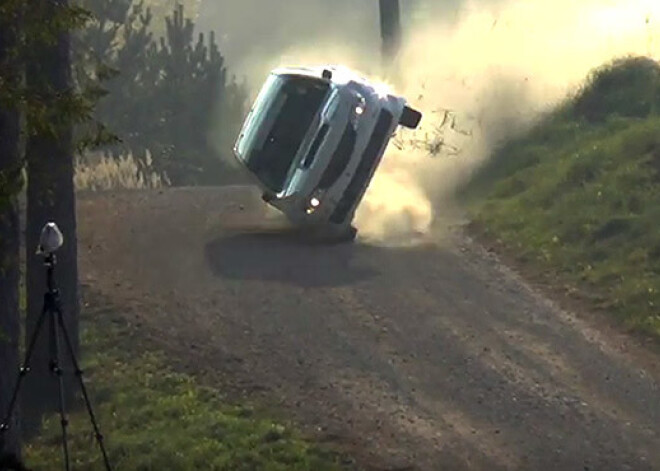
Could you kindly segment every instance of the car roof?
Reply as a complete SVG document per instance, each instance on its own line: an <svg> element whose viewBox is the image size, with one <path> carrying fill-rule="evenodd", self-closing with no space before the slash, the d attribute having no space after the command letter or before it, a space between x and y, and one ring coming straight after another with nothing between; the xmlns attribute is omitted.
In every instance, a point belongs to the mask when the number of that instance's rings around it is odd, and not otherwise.
<svg viewBox="0 0 660 471"><path fill-rule="evenodd" d="M389 85L378 81L373 81L357 72L347 67L339 65L320 65L318 66L296 66L282 67L274 69L270 74L277 75L294 75L319 79L336 86L345 86L352 82L368 88L386 96L397 96ZM332 72L332 78L329 80L323 78L323 70L328 70Z"/></svg>
<svg viewBox="0 0 660 471"><path fill-rule="evenodd" d="M351 81L366 83L370 82L364 77L352 70L342 66L332 65L324 65L322 66L301 66L281 67L274 70L270 73L277 75L297 75L318 78L322 78L323 72L325 69L331 71L333 75L330 81L337 84L345 84Z"/></svg>

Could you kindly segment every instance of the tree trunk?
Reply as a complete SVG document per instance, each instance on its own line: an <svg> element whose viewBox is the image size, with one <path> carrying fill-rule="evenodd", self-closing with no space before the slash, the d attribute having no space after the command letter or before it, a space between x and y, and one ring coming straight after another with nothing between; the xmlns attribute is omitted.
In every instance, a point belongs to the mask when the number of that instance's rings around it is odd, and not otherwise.
<svg viewBox="0 0 660 471"><path fill-rule="evenodd" d="M42 257L35 255L42 227L49 221L54 221L60 227L65 239L64 244L57 253L57 265L55 269L55 281L59 290L66 327L74 345L74 350L78 351L78 321L79 311L75 199L73 179L74 169L74 154L72 123L55 126L55 136L37 135L28 137L26 149L28 176L26 236L27 266L26 278L27 302L26 337L28 341L33 335L36 323L41 313L46 285L46 273ZM48 370L51 356L48 328L43 328L36 345L32 362L32 371L26 378L24 420L31 431L38 426L44 413L56 410L58 402L57 382ZM28 89L38 91L51 89L55 93L69 94L73 87L71 61L70 35L68 31L59 33L56 43L44 47L26 66L26 77ZM66 380L66 402L70 404L73 396L74 385L72 367L62 341L60 357ZM54 11L67 5L67 0L37 0L34 5L44 6L44 21L52 16Z"/></svg>
<svg viewBox="0 0 660 471"><path fill-rule="evenodd" d="M4 420L17 376L18 366L20 327L19 303L20 255L20 237L18 199L17 191L20 187L21 173L19 126L19 113L16 105L1 103L0 108L0 177L0 263L0 423ZM18 22L16 18L0 18L0 75L11 88L19 83L20 73L16 62L12 57L12 52L17 45ZM0 439L0 452L20 454L20 446L17 413L8 422L10 429Z"/></svg>

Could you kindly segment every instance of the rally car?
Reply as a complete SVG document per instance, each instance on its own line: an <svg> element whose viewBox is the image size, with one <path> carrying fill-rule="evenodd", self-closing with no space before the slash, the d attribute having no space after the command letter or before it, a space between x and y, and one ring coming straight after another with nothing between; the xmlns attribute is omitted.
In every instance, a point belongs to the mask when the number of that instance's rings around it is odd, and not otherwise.
<svg viewBox="0 0 660 471"><path fill-rule="evenodd" d="M352 223L357 208L382 158L390 139L399 125L416 129L422 117L421 113L408 106L405 99L394 95L384 86L371 82L345 67L320 67L281 68L270 73L245 121L234 147L235 156L248 170L261 190L263 200L281 211L296 226L311 229L322 235L343 240L354 240L357 231Z"/></svg>

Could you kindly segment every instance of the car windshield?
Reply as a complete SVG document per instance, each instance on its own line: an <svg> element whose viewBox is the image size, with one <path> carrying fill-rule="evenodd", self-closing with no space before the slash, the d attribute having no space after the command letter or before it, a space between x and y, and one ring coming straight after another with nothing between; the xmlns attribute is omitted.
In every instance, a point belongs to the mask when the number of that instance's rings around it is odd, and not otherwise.
<svg viewBox="0 0 660 471"><path fill-rule="evenodd" d="M238 156L247 166L271 191L278 192L282 190L299 149L314 119L321 107L330 85L323 80L310 77L271 75L262 89L237 145L236 152Z"/></svg>

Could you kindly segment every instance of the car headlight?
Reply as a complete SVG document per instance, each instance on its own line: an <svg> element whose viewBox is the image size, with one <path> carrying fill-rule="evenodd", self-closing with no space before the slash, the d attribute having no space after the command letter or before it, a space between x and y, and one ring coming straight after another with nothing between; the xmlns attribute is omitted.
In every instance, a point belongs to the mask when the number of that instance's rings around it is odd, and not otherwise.
<svg viewBox="0 0 660 471"><path fill-rule="evenodd" d="M366 110L366 100L359 94L356 104L355 104L351 114L351 121L354 127L356 126L359 119L365 114Z"/></svg>
<svg viewBox="0 0 660 471"><path fill-rule="evenodd" d="M314 213L321 205L321 197L322 195L317 191L311 196L307 202L306 206L306 210L305 210L308 215Z"/></svg>

